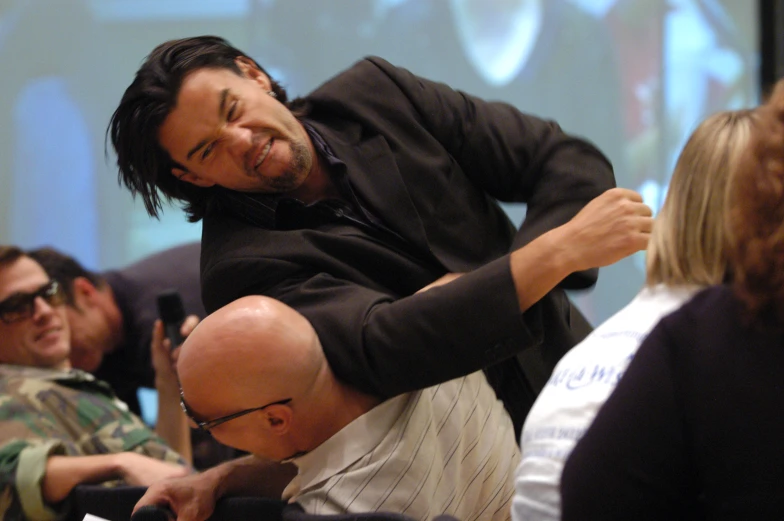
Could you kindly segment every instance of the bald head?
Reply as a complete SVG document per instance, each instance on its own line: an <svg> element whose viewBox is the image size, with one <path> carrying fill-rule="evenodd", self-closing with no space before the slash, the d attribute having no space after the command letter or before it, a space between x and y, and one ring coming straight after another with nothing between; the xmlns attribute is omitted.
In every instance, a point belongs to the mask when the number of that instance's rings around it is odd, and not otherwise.
<svg viewBox="0 0 784 521"><path fill-rule="evenodd" d="M183 394L192 416L199 421L219 420L229 415L233 418L211 428L212 435L224 444L270 459L281 460L311 450L380 402L379 398L364 394L338 381L330 370L315 331L306 318L281 302L263 296L248 296L231 303L204 319L187 338L180 350L177 367Z"/></svg>
<svg viewBox="0 0 784 521"><path fill-rule="evenodd" d="M249 408L266 400L273 401L304 394L326 363L317 335L308 321L295 310L276 300L261 296L247 296L231 303L204 319L189 336L181 349L178 360L178 372L185 394L193 401L202 402L200 389L222 400L230 400L235 408L246 403ZM205 389L205 382L212 383Z"/></svg>

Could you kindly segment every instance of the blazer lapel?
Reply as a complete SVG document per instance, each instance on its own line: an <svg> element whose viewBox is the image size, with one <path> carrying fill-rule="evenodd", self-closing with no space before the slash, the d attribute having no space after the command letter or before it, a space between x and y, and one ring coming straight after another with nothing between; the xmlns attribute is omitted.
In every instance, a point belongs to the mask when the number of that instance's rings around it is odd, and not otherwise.
<svg viewBox="0 0 784 521"><path fill-rule="evenodd" d="M390 228L424 252L430 252L430 248L422 221L409 193L408 189L398 169L392 151L382 135L376 135L366 139L359 139L360 130L357 124L340 132L313 122L309 121L319 132L338 158L346 164L348 176L352 186L363 202L369 205L369 210Z"/></svg>

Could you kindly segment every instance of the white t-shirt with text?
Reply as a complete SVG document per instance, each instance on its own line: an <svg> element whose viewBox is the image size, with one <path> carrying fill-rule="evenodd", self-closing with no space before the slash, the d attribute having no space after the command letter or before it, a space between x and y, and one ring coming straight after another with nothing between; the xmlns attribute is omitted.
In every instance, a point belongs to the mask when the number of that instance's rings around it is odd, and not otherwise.
<svg viewBox="0 0 784 521"><path fill-rule="evenodd" d="M521 436L522 459L516 473L512 515L513 521L557 521L561 519L560 479L564 464L575 445L592 422L599 409L611 394L643 340L661 318L677 309L694 295L700 288L691 286L674 288L658 285L644 288L628 305L597 328L560 360L527 417Z"/></svg>

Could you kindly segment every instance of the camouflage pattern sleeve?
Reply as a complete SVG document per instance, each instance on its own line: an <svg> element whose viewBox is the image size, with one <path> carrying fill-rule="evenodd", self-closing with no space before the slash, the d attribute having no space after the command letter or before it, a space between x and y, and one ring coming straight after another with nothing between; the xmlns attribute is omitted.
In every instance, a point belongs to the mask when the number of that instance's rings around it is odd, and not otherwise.
<svg viewBox="0 0 784 521"><path fill-rule="evenodd" d="M6 513L3 517L4 521L12 519L27 519L33 521L53 521L68 508L67 502L53 506L48 505L43 499L41 491L41 484L45 473L46 463L50 455L65 454L65 449L61 442L56 440L44 441L39 440L32 442L15 440L0 447L0 476L3 486L2 497L10 500ZM1 512L4 506L0 505Z"/></svg>
<svg viewBox="0 0 784 521"><path fill-rule="evenodd" d="M22 367L9 378L7 365L0 372L0 514L3 520L26 518L30 519L53 520L67 508L68 504L48 505L43 500L40 487L45 471L47 459L53 454L79 456L115 453L125 451L131 451L169 462L185 464L178 454L172 450L101 383L82 372L65 373Z"/></svg>

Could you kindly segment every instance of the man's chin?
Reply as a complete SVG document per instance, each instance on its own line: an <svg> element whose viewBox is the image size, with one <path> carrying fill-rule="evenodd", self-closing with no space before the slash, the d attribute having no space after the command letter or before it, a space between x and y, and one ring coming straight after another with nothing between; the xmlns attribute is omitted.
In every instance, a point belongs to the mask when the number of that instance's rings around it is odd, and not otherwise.
<svg viewBox="0 0 784 521"><path fill-rule="evenodd" d="M82 354L72 353L70 357L70 361L73 368L79 369L88 372L95 372L100 366L103 358L101 354L85 353Z"/></svg>
<svg viewBox="0 0 784 521"><path fill-rule="evenodd" d="M72 367L68 355L67 350L59 352L40 353L38 359L38 367L45 367L58 370L68 370Z"/></svg>

